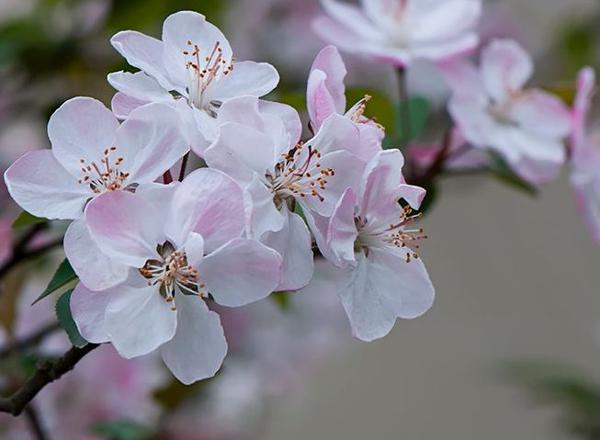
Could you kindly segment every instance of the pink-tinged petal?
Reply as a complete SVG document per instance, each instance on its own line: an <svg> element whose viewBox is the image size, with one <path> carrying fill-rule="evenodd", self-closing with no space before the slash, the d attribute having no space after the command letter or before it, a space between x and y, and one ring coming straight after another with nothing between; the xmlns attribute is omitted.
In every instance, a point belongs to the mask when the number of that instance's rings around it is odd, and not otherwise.
<svg viewBox="0 0 600 440"><path fill-rule="evenodd" d="M363 253L359 255L357 267L349 272L345 282L338 286L338 293L351 324L354 337L366 341L372 341L383 337L389 333L397 318L412 319L421 316L432 306L435 292L424 266L420 260L414 260L407 264L402 254L403 250L387 250L371 249L367 259Z"/></svg>
<svg viewBox="0 0 600 440"><path fill-rule="evenodd" d="M274 196L271 190L269 190L256 174L251 183L245 188L247 193L251 200L250 219L251 226L250 231L255 238L260 239L263 234L268 231L278 231L282 229L285 221L284 217L277 208L273 199Z"/></svg>
<svg viewBox="0 0 600 440"><path fill-rule="evenodd" d="M398 190L399 196L407 202L413 209L418 210L420 207L427 193L427 191L423 188L418 186L410 185L405 184L400 186Z"/></svg>
<svg viewBox="0 0 600 440"><path fill-rule="evenodd" d="M563 139L567 137L571 131L571 115L569 110L563 102L557 97L548 93L538 90L529 90L513 100L510 113L512 119L520 123L523 129L529 130L542 136L558 139Z"/></svg>
<svg viewBox="0 0 600 440"><path fill-rule="evenodd" d="M186 241L183 246L189 265L193 267L197 267L200 263L204 257L204 240L201 234L191 232L188 237Z"/></svg>
<svg viewBox="0 0 600 440"><path fill-rule="evenodd" d="M334 113L339 113L336 108L334 100L326 84L327 77L325 73L319 70L313 70L309 77L307 88L307 107L311 123L314 130L318 130L321 126L324 120Z"/></svg>
<svg viewBox="0 0 600 440"><path fill-rule="evenodd" d="M126 281L129 271L129 267L112 260L107 256L102 253L100 249L92 239L83 220L75 220L69 226L65 234L64 241L64 249L66 256L78 277L87 288L96 291L104 290Z"/></svg>
<svg viewBox="0 0 600 440"><path fill-rule="evenodd" d="M529 54L517 43L511 40L495 40L482 52L481 70L485 86L489 94L497 101L504 101L511 93L515 93L521 90L525 85L532 75L534 69L533 62Z"/></svg>
<svg viewBox="0 0 600 440"><path fill-rule="evenodd" d="M422 7L419 18L412 35L417 40L441 44L445 41L453 39L474 29L481 15L482 4L480 0L449 0L436 3L435 7L422 2L413 2L417 8L421 5ZM471 47L474 47L477 43L476 39Z"/></svg>
<svg viewBox="0 0 600 440"><path fill-rule="evenodd" d="M233 239L241 236L246 227L244 194L242 188L233 180L223 173L216 170L204 168L195 171L186 177L174 194L169 217L166 226L166 231L169 237L174 240L176 244L181 245L185 242L190 232L200 233L204 238L205 252L209 253Z"/></svg>
<svg viewBox="0 0 600 440"><path fill-rule="evenodd" d="M600 168L594 167L593 171L582 170L576 169L571 177L571 182L576 194L576 200L578 209L582 216L595 242L600 244L600 174L598 171Z"/></svg>
<svg viewBox="0 0 600 440"><path fill-rule="evenodd" d="M351 53L356 53L363 49L364 45L362 37L353 29L327 16L319 16L314 19L312 23L312 28L317 35L324 40L338 47Z"/></svg>
<svg viewBox="0 0 600 440"><path fill-rule="evenodd" d="M257 301L266 297L275 290L279 282L282 259L278 253L255 240L238 238L233 240L206 256L199 266L200 277L206 284L209 291L214 297L216 302L227 307L239 307Z"/></svg>
<svg viewBox="0 0 600 440"><path fill-rule="evenodd" d="M213 145L205 152L204 157L210 167L223 171L243 184L249 184L256 174L263 178L267 172L273 170L276 161L280 159L276 157L276 147L271 137L255 128L237 123L228 122L221 126L219 136Z"/></svg>
<svg viewBox="0 0 600 440"><path fill-rule="evenodd" d="M114 296L119 294L118 290L93 291L87 288L83 283L79 283L73 291L70 300L70 307L74 320L81 335L88 341L92 343L104 343L110 340L105 324L105 311L110 301Z"/></svg>
<svg viewBox="0 0 600 440"><path fill-rule="evenodd" d="M25 210L36 216L52 219L76 219L83 217L83 209L88 198L92 196L91 190L87 187L78 183L77 178L68 173L55 158L50 150L39 150L27 153L15 162L6 172L4 176L6 186L12 198Z"/></svg>
<svg viewBox="0 0 600 440"><path fill-rule="evenodd" d="M140 100L136 99L118 91L113 97L111 101L111 108L113 113L117 118L122 120L127 118L132 111L137 108L149 103L148 101Z"/></svg>
<svg viewBox="0 0 600 440"><path fill-rule="evenodd" d="M179 85L187 84L189 77L187 62L191 60L190 55L185 55L184 51L190 53L198 48L198 57L201 61L200 68L204 68L202 61L209 57L218 44L225 64L229 65L232 59L232 51L227 39L217 27L206 21L205 17L197 12L189 11L181 11L168 16L163 24L162 38L165 49L163 55L163 60L173 82ZM188 42L192 43L191 47Z"/></svg>
<svg viewBox="0 0 600 440"><path fill-rule="evenodd" d="M183 123L182 129L184 130L191 144L192 149L198 156L203 158L206 149L217 139L219 132L219 128L217 120L204 111L196 108L189 108L185 109L186 104L181 100L178 101L182 103L179 108Z"/></svg>
<svg viewBox="0 0 600 440"><path fill-rule="evenodd" d="M280 78L276 69L271 65L267 63L258 63L250 61L236 62L234 68L229 74L223 77L210 88L210 98L221 101L241 96L246 96L261 97L273 91L278 85Z"/></svg>
<svg viewBox="0 0 600 440"><path fill-rule="evenodd" d="M177 297L177 329L174 337L161 347L161 355L168 368L179 381L187 385L199 380L214 376L219 369L227 352L227 345L219 317L215 312L209 310L203 300L197 297L181 295Z"/></svg>
<svg viewBox="0 0 600 440"><path fill-rule="evenodd" d="M481 75L474 65L463 60L453 59L439 63L440 71L455 97L462 100L466 100L482 107L487 105L489 101Z"/></svg>
<svg viewBox="0 0 600 440"><path fill-rule="evenodd" d="M89 203L86 209L85 217L91 237L96 243L103 253L118 262L136 268L141 268L148 259L157 258L156 247L166 240L163 230L164 213L139 194L134 194L124 191L115 191L102 194Z"/></svg>
<svg viewBox="0 0 600 440"><path fill-rule="evenodd" d="M519 161L511 165L517 174L526 181L534 185L540 185L548 183L555 180L559 177L563 163L559 161L551 161L534 159L527 157L522 157Z"/></svg>
<svg viewBox="0 0 600 440"><path fill-rule="evenodd" d="M321 3L325 11L335 20L350 28L362 37L368 40L373 38L380 33L376 27L369 20L361 10L355 6L335 0L321 0Z"/></svg>
<svg viewBox="0 0 600 440"><path fill-rule="evenodd" d="M311 70L319 70L326 74L326 79L325 84L334 102L336 111L341 114L345 111L346 107L345 87L344 80L347 74L346 68L342 58L338 50L335 46L329 45L322 49L316 57L312 65Z"/></svg>
<svg viewBox="0 0 600 440"><path fill-rule="evenodd" d="M152 103L138 108L131 113L128 119L124 121L117 131L117 152L121 154L124 159L120 168L126 170L130 173L130 181L137 183L147 183L152 182L162 175L189 151L187 142L180 129L180 121L178 111L165 104Z"/></svg>
<svg viewBox="0 0 600 440"><path fill-rule="evenodd" d="M373 122L367 122L365 123L358 123L357 126L360 138L359 148L352 151L358 158L366 162L372 160L378 153L382 151L382 143L385 136L385 132Z"/></svg>
<svg viewBox="0 0 600 440"><path fill-rule="evenodd" d="M298 112L291 106L275 102L260 100L259 103L259 108L261 113L277 117L284 125L286 134L284 139L289 139L288 143L283 145L282 148L288 145L291 147L295 146L300 139L303 128Z"/></svg>
<svg viewBox="0 0 600 440"><path fill-rule="evenodd" d="M586 145L586 125L596 80L595 70L590 67L586 67L578 73L577 82L577 92L572 112L573 124L573 128L571 140L574 152L574 156L578 155L579 150L584 149Z"/></svg>
<svg viewBox="0 0 600 440"><path fill-rule="evenodd" d="M166 90L153 78L142 71L134 73L120 71L118 72L110 73L107 77L108 82L117 90L128 96L141 101L152 102L169 102L173 101L172 95Z"/></svg>
<svg viewBox="0 0 600 440"><path fill-rule="evenodd" d="M51 116L48 125L48 133L52 146L52 151L56 158L62 166L75 176L81 176L82 159L88 164L92 162L99 162L103 155L104 150L114 145L116 132L119 124L115 116L98 100L86 97L76 97L65 102Z"/></svg>
<svg viewBox="0 0 600 440"><path fill-rule="evenodd" d="M361 141L360 131L355 123L349 118L342 115L331 114L324 122L314 137L306 143L319 151L323 155L331 152L340 151L347 151L358 157L362 155L363 145Z"/></svg>
<svg viewBox="0 0 600 440"><path fill-rule="evenodd" d="M524 156L534 160L552 162L556 164L563 164L566 159L566 149L562 141L552 138L541 136L535 132L525 131L519 128L508 127L502 130L497 130L492 146L497 147L500 153L504 155L507 160L512 163L518 161Z"/></svg>
<svg viewBox="0 0 600 440"><path fill-rule="evenodd" d="M327 246L331 251L335 258L332 262L338 266L343 266L355 263L355 255L354 246L358 233L355 222L356 208L356 197L354 192L349 188L343 195L336 207L329 221L326 240Z"/></svg>
<svg viewBox="0 0 600 440"><path fill-rule="evenodd" d="M383 151L378 155L368 164L361 182L359 195L360 215L364 217L371 215L377 215L378 217L387 218L397 212L399 195L398 188L404 183L404 179L402 175L402 168L404 164L404 159L402 153L398 150L393 149Z"/></svg>
<svg viewBox="0 0 600 440"><path fill-rule="evenodd" d="M282 256L281 278L275 290L280 291L292 291L297 290L307 285L310 281L313 275L314 267L311 236L310 232L301 217L297 214L291 213L284 207L281 212L285 220L283 228L275 232L268 232L264 234L261 242L278 252Z"/></svg>
<svg viewBox="0 0 600 440"><path fill-rule="evenodd" d="M456 97L451 99L449 103L448 109L459 130L463 133L465 139L476 147L484 148L489 146L491 140L494 136L497 124L490 114L486 111L486 107L479 102L473 100Z"/></svg>
<svg viewBox="0 0 600 440"><path fill-rule="evenodd" d="M147 354L155 350L174 337L177 325L177 314L172 308L172 303L168 303L160 294L156 285L143 288L133 288L125 284L118 287L118 292L113 293L105 313L105 328L113 344L121 356L129 359Z"/></svg>
<svg viewBox="0 0 600 440"><path fill-rule="evenodd" d="M324 155L319 161L322 169L330 168L334 170L335 175L326 178L327 182L324 188L318 191L322 199L310 196L298 200L302 203L303 208L308 208L323 216L329 216L332 212L341 196L348 188L352 188L357 193L359 183L365 167L365 163L353 155L345 151L337 151ZM316 175L321 171L318 167L310 171L312 175Z"/></svg>
<svg viewBox="0 0 600 440"><path fill-rule="evenodd" d="M168 91L177 89L176 87L169 79L169 74L164 65L162 56L163 52L163 43L159 40L136 31L121 31L113 36L110 41L113 46L127 61L131 65L143 71L154 78L160 85Z"/></svg>
<svg viewBox="0 0 600 440"><path fill-rule="evenodd" d="M412 52L413 59L425 59L435 61L444 61L448 59L463 57L470 55L479 43L478 35L474 32L472 32L446 40L434 41L430 43L415 47Z"/></svg>

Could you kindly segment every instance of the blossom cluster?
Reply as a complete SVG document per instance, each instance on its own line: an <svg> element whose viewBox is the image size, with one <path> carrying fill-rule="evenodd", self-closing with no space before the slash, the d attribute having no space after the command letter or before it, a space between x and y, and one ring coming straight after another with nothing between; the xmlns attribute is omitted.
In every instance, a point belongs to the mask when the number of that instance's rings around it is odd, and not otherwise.
<svg viewBox="0 0 600 440"><path fill-rule="evenodd" d="M133 358L157 351L173 374L185 384L215 375L227 353L227 344L215 305L237 307L258 301L277 291L293 292L308 287L313 279L316 250L331 263L331 273L340 279L337 290L356 337L368 341L387 335L397 318L415 318L431 307L435 292L417 252L425 233L413 225L426 191L406 183L402 173L404 159L399 149L383 150L384 128L364 116L368 96L347 109L344 82L346 68L335 46L328 46L317 55L308 79L307 100L310 122L305 129L296 110L286 105L261 99L278 85L279 75L270 64L236 60L224 34L197 12L182 11L165 19L161 41L135 31L118 32L110 42L139 72L113 72L107 79L117 90L110 110L94 98L78 97L68 100L53 113L47 126L52 149L31 152L18 159L4 174L10 196L26 211L38 217L71 221L64 238L64 251L79 280L69 303L80 334L91 343L111 343L123 358ZM188 165L195 162L203 165L188 173Z"/></svg>

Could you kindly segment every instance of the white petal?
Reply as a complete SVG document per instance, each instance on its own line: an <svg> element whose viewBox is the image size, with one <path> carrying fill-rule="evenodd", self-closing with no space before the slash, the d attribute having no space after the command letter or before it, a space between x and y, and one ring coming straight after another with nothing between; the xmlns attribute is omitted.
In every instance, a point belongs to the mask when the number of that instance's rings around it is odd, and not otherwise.
<svg viewBox="0 0 600 440"><path fill-rule="evenodd" d="M63 167L75 176L81 175L81 160L85 160L87 164L95 161L99 166L104 150L114 145L116 132L119 124L112 112L96 99L84 97L76 97L65 102L51 116L48 125L48 133L52 146L52 152Z"/></svg>
<svg viewBox="0 0 600 440"><path fill-rule="evenodd" d="M122 120L127 118L132 111L137 108L149 103L148 101L140 100L132 97L118 91L113 97L111 101L111 108L113 113L117 118Z"/></svg>
<svg viewBox="0 0 600 440"><path fill-rule="evenodd" d="M83 217L83 209L88 198L92 196L92 192L88 187L78 183L77 178L66 171L58 162L49 150L39 150L27 153L15 162L6 172L4 177L7 188L12 198L25 210L36 216L52 219L76 219Z"/></svg>
<svg viewBox="0 0 600 440"><path fill-rule="evenodd" d="M286 207L281 209L285 222L282 229L276 232L268 232L263 235L262 242L267 246L278 252L282 257L281 279L276 289L278 291L284 291L297 290L307 285L311 280L314 270L314 259L310 232L302 219L298 214L290 213Z"/></svg>
<svg viewBox="0 0 600 440"><path fill-rule="evenodd" d="M78 277L85 286L92 290L98 291L107 289L121 283L126 280L129 272L129 267L112 260L107 256L102 253L100 249L92 239L88 231L85 221L81 220L75 220L69 226L65 234L64 241L64 249L66 256Z"/></svg>
<svg viewBox="0 0 600 440"><path fill-rule="evenodd" d="M210 98L221 101L241 96L246 96L261 97L269 93L274 90L279 82L279 75L276 69L271 65L267 63L258 63L250 61L236 62L233 69L229 74L219 79L210 90Z"/></svg>
<svg viewBox="0 0 600 440"><path fill-rule="evenodd" d="M219 369L227 352L227 345L219 317L215 312L209 311L203 300L194 296L182 296L177 297L177 329L174 337L161 347L161 354L165 363L178 380L185 384L190 384L196 381L214 376Z"/></svg>
<svg viewBox="0 0 600 440"><path fill-rule="evenodd" d="M521 90L532 75L534 69L533 62L529 54L517 43L511 40L494 40L482 53L481 69L485 86L491 96L498 101L503 101L511 93L517 92Z"/></svg>
<svg viewBox="0 0 600 440"><path fill-rule="evenodd" d="M73 291L70 300L70 307L74 320L81 335L88 341L92 343L103 343L108 342L110 338L106 330L105 323L105 312L110 300L118 292L113 290L99 291L93 291L88 289L83 283L79 283Z"/></svg>
<svg viewBox="0 0 600 440"><path fill-rule="evenodd" d="M111 341L121 356L129 359L147 354L155 350L174 337L177 325L177 314L160 294L156 285L144 288L132 288L126 285L120 285L118 294L113 295L107 307L105 317L105 327Z"/></svg>
<svg viewBox="0 0 600 440"><path fill-rule="evenodd" d="M117 90L131 97L142 101L153 102L171 102L173 99L172 95L167 91L153 78L141 71L134 73L120 71L118 72L110 73L107 77L108 82Z"/></svg>
<svg viewBox="0 0 600 440"><path fill-rule="evenodd" d="M281 257L278 253L255 240L239 238L233 240L205 257L199 266L200 278L205 281L209 291L219 304L230 307L242 306L264 298L274 291L280 279Z"/></svg>

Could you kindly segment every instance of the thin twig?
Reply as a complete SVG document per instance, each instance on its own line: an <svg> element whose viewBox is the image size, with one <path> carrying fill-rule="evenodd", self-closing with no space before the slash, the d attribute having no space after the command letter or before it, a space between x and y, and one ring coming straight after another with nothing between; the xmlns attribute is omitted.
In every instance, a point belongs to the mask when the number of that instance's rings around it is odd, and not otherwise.
<svg viewBox="0 0 600 440"><path fill-rule="evenodd" d="M183 157L182 161L180 171L178 178L178 182L182 182L185 176L187 166L189 159L190 152L189 154L189 152Z"/></svg>
<svg viewBox="0 0 600 440"><path fill-rule="evenodd" d="M98 344L89 344L82 348L73 347L66 352L62 357L54 361L39 362L35 373L14 393L10 397L0 398L0 412L10 413L14 416L19 416L29 404L45 386L58 379L71 370L87 354L99 346Z"/></svg>
<svg viewBox="0 0 600 440"><path fill-rule="evenodd" d="M34 435L37 440L49 440L50 438L46 432L43 426L42 422L34 405L31 402L28 407L24 411L27 420L32 431Z"/></svg>
<svg viewBox="0 0 600 440"><path fill-rule="evenodd" d="M434 178L444 170L444 166L449 156L452 137L452 130L447 130L444 136L441 148L429 166L421 175L417 177L416 181L409 183L419 186L426 187L430 185Z"/></svg>
<svg viewBox="0 0 600 440"><path fill-rule="evenodd" d="M412 127L410 103L408 92L407 77L407 71L405 67L398 67L396 71L397 73L398 85L400 104L400 115L402 132L401 133L401 143L408 143L412 136Z"/></svg>
<svg viewBox="0 0 600 440"><path fill-rule="evenodd" d="M2 279L11 269L25 261L33 259L45 254L45 253L58 247L62 244L64 238L60 238L49 242L39 247L29 251L25 251L13 253L12 257L1 266L0 267L0 279Z"/></svg>
<svg viewBox="0 0 600 440"><path fill-rule="evenodd" d="M0 360L6 358L15 352L19 352L35 346L48 336L61 328L60 324L57 322L53 322L42 327L37 331L25 337L25 338L8 343L4 348L0 349Z"/></svg>
<svg viewBox="0 0 600 440"><path fill-rule="evenodd" d="M170 170L167 170L163 175L163 182L166 186L167 185L173 182L173 178L171 173Z"/></svg>

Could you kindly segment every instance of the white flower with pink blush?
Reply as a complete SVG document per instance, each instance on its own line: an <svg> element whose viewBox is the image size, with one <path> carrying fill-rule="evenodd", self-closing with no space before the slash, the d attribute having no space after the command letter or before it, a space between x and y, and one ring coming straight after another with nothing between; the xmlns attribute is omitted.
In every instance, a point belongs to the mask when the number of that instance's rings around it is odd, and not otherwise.
<svg viewBox="0 0 600 440"><path fill-rule="evenodd" d="M110 283L123 281L128 274L111 264L97 249L90 238L83 220L85 206L92 199L104 193L121 190L130 191L140 184L153 182L190 150L179 128L179 119L176 112L168 106L157 104L148 105L132 112L127 120L120 124L114 115L99 101L84 96L67 100L51 117L48 126L48 133L52 146L51 150L40 150L28 152L14 163L5 173L6 185L13 199L25 210L36 216L50 219L73 220L66 233L64 245L66 254L80 278L89 288L100 289L107 288ZM96 269L84 271L84 267Z"/></svg>
<svg viewBox="0 0 600 440"><path fill-rule="evenodd" d="M307 86L307 107L312 130L317 131L326 119L333 114L344 115L355 123L363 140L363 147L360 151L360 158L366 161L370 160L382 147L382 142L385 136L384 128L363 115L370 97L366 96L346 111L346 101L344 80L347 73L346 67L336 47L332 46L327 46L319 52L312 65Z"/></svg>
<svg viewBox="0 0 600 440"><path fill-rule="evenodd" d="M571 137L571 157L572 167L571 182L576 194L577 205L595 241L600 243L600 131L588 133L587 122L591 107L591 103L595 86L595 73L593 69L588 67L581 70L578 76L577 85L577 93L573 110L573 131Z"/></svg>
<svg viewBox="0 0 600 440"><path fill-rule="evenodd" d="M226 353L227 347L218 315L208 309L206 302L210 296L219 304L229 307L241 306L264 298L272 292L279 282L281 259L276 252L255 240L243 238L246 228L245 202L242 188L229 177L217 170L201 169L192 173L180 184L165 185L151 184L140 186L135 193L122 191L106 193L91 202L86 210L86 219L92 238L101 250L114 264L127 268L129 276L125 282L103 291L93 292L80 283L73 292L71 303L74 318L82 335L92 343L111 342L124 358L133 358L159 350L166 365L180 381L187 384L214 375L219 368Z"/></svg>
<svg viewBox="0 0 600 440"><path fill-rule="evenodd" d="M205 160L209 166L225 172L245 187L253 202L252 234L266 244L279 252L283 257L283 275L278 290L295 290L306 285L313 276L313 257L310 234L301 217L293 211L297 202L304 211L313 211L325 216L330 214L342 193L349 187L355 185L365 164L355 155L362 149L360 133L353 122L344 116L335 114L326 119L313 139L301 143L300 137L302 128L297 112L289 106L265 102L251 97L233 99L223 105L219 113L220 133L216 141L205 153Z"/></svg>
<svg viewBox="0 0 600 440"><path fill-rule="evenodd" d="M354 336L362 340L371 341L389 334L397 318L412 319L423 315L433 304L435 293L426 269L418 254L419 242L426 237L421 229L414 227L413 223L420 215L414 211L419 207L425 195L424 189L406 184L402 175L403 157L399 150L385 150L373 159L367 167L358 192L347 190L330 218L315 216L308 217L319 248L331 264L323 267L332 281L336 283L339 296L350 322ZM310 284L304 291L318 294Z"/></svg>
<svg viewBox="0 0 600 440"><path fill-rule="evenodd" d="M472 50L479 43L475 29L481 14L481 0L361 0L361 7L336 0L321 0L326 15L319 17L313 22L313 28L322 38L348 52L368 56L398 67L410 65L414 59L441 60Z"/></svg>
<svg viewBox="0 0 600 440"><path fill-rule="evenodd" d="M112 46L133 66L141 70L136 73L117 72L109 75L108 80L118 91L113 100L113 110L119 117L125 117L132 109L150 102L166 103L178 109L182 119L182 126L194 151L201 156L206 148L216 137L219 131L216 116L223 102L238 96L264 96L273 90L279 82L279 75L271 64L235 60L229 42L219 29L207 21L203 15L190 11L182 11L168 16L163 25L162 41L135 31L121 31L111 38Z"/></svg>
<svg viewBox="0 0 600 440"><path fill-rule="evenodd" d="M524 179L534 184L544 183L556 178L566 158L564 141L571 129L571 116L569 110L558 97L539 89L525 89L526 84L533 74L533 61L521 46L511 40L495 40L483 51L480 68L461 61L445 63L442 68L453 93L448 108L455 122L468 142L476 147L495 151Z"/></svg>

